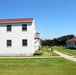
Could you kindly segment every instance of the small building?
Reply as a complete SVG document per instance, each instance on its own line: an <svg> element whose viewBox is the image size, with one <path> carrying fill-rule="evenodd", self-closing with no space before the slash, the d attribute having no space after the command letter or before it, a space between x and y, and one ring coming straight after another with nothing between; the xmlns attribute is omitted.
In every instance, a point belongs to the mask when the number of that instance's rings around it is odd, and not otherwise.
<svg viewBox="0 0 76 75"><path fill-rule="evenodd" d="M72 39L66 41L66 47L69 48L76 48L76 38L72 38Z"/></svg>
<svg viewBox="0 0 76 75"><path fill-rule="evenodd" d="M39 33L36 32L35 23L34 18L20 18L16 19L1 19L0 22L0 56L29 56L33 55L35 51L37 51L40 47L40 37Z"/></svg>

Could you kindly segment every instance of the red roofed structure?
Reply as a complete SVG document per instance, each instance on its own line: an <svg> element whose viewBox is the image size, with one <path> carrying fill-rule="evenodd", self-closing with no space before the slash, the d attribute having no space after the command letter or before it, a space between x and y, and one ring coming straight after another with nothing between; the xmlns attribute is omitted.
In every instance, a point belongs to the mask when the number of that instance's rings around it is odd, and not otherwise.
<svg viewBox="0 0 76 75"><path fill-rule="evenodd" d="M73 38L69 40L66 41L66 44L67 48L76 48L76 37L74 38Z"/></svg>
<svg viewBox="0 0 76 75"><path fill-rule="evenodd" d="M74 38L73 38L65 42L67 42L76 41L76 37Z"/></svg>
<svg viewBox="0 0 76 75"><path fill-rule="evenodd" d="M0 19L0 56L34 56L32 55L36 52L34 51L37 51L42 47L40 38L40 34L37 32L36 34L36 30L34 18L16 18L14 19Z"/></svg>

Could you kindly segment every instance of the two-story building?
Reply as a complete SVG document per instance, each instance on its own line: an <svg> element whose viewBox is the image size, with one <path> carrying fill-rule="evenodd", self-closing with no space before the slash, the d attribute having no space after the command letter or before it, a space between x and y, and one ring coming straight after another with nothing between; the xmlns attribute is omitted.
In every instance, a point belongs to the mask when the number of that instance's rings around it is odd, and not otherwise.
<svg viewBox="0 0 76 75"><path fill-rule="evenodd" d="M37 51L40 47L40 41L39 43L40 39L39 34L37 35L36 31L34 18L22 18L18 19L4 19L0 20L0 56L29 56L33 55L35 51Z"/></svg>

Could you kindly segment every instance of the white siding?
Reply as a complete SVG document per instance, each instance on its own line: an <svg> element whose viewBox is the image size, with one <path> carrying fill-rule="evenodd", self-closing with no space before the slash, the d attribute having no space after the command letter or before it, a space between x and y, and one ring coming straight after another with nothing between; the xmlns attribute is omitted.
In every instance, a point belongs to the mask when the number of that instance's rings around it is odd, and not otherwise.
<svg viewBox="0 0 76 75"><path fill-rule="evenodd" d="M70 41L72 42L67 42L67 48L76 48L76 46L75 41Z"/></svg>
<svg viewBox="0 0 76 75"><path fill-rule="evenodd" d="M34 51L34 35L35 31L33 27L34 26L34 22L33 24L31 23L11 23L9 24L0 24L0 56L15 56L13 55L17 56L24 55L26 56L33 55ZM12 41L12 47L7 47L6 44L6 40L8 40L11 39ZM22 39L27 39L28 43L29 44L25 47L22 46ZM7 32L6 25L12 25L12 31L11 32ZM27 31L22 31L22 24L27 24Z"/></svg>

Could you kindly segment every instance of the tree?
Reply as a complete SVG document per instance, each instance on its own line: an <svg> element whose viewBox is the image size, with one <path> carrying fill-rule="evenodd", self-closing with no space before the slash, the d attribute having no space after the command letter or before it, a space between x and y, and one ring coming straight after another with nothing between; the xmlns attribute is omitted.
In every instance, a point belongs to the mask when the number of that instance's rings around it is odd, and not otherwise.
<svg viewBox="0 0 76 75"><path fill-rule="evenodd" d="M42 40L42 45L45 46L52 46L57 45L58 46L62 45L65 46L66 45L66 41L70 39L76 37L73 35L67 35L63 36L60 37L56 38L55 38L51 40L50 39L44 40Z"/></svg>

